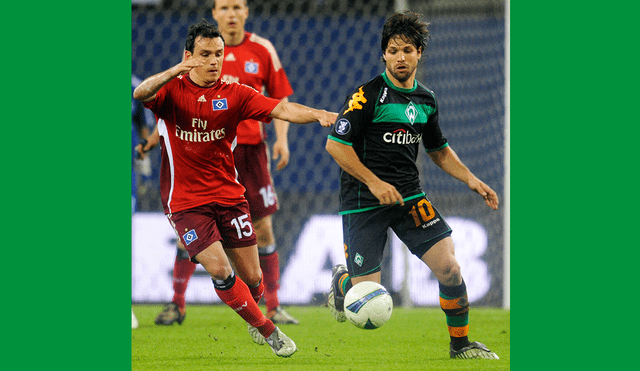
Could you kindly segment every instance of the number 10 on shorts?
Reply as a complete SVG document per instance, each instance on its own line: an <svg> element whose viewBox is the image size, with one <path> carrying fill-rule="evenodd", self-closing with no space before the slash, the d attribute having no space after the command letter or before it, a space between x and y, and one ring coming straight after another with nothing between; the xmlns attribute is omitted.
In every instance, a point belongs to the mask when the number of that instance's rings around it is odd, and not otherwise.
<svg viewBox="0 0 640 371"><path fill-rule="evenodd" d="M239 239L243 239L243 235L249 237L252 235L253 231L251 223L247 220L249 216L245 214L241 216L233 219L231 223L236 229Z"/></svg>
<svg viewBox="0 0 640 371"><path fill-rule="evenodd" d="M435 213L433 207L430 202L426 199L421 199L417 204L413 206L409 212L413 219L417 228L420 225L429 221L435 217Z"/></svg>

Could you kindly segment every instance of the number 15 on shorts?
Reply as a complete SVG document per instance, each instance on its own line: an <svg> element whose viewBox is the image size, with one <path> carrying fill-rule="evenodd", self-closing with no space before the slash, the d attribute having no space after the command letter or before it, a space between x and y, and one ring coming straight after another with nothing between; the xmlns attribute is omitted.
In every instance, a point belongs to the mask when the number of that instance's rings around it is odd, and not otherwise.
<svg viewBox="0 0 640 371"><path fill-rule="evenodd" d="M252 224L247 220L249 216L247 213L243 215L238 217L231 220L231 224L235 227L238 235L238 239L242 239L243 235L249 238L253 233Z"/></svg>

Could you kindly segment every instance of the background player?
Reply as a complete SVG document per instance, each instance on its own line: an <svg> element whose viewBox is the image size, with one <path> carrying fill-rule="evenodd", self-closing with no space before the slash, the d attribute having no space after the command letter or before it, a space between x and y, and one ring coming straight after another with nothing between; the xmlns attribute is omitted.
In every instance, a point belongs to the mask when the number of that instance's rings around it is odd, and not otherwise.
<svg viewBox="0 0 640 371"><path fill-rule="evenodd" d="M297 349L295 343L274 325L260 310L258 304L264 289L258 255L257 242L244 193L245 189L237 180L233 155L237 127L240 121L248 118L267 120L273 117L298 123L320 122L321 126L330 126L335 120L336 114L266 97L250 87L220 80L224 56L224 39L215 27L205 22L189 27L183 61L167 70L145 79L134 91L134 96L156 114L162 147L161 190L163 207L171 225L193 261L201 264L211 276L218 296L248 323L253 340L259 344L268 343L278 356L290 357Z"/></svg>
<svg viewBox="0 0 640 371"><path fill-rule="evenodd" d="M139 85L142 80L136 76L132 75L132 136L132 152L134 155L132 159L132 213L136 212L137 208L138 179L150 176L150 162L149 158L144 159L135 157L136 147L140 138L144 138L149 135L149 129L154 121L153 115L149 110L145 109L141 103L133 98L133 90ZM138 328L139 324L132 307L132 329Z"/></svg>
<svg viewBox="0 0 640 371"><path fill-rule="evenodd" d="M298 324L297 320L281 307L278 298L280 268L271 215L278 210L278 201L270 171L270 157L266 141L266 133L261 122L253 119L241 121L238 127L237 136L237 145L234 151L235 162L240 182L246 189L245 197L248 201L256 235L265 289L264 296L268 318L279 324ZM212 14L225 40L225 56L221 79L248 85L271 97L286 102L293 92L275 49L270 41L244 30L249 11L246 0L214 0L212 10ZM195 264L190 261L187 252L182 248L178 247L173 269L173 299L157 317L155 323L159 325L170 325L175 322L182 323L186 315L186 306L185 295L188 283L195 269ZM287 138L289 122L273 118L273 123L276 135L273 150L274 159L280 159L276 167L278 171L288 165L290 155ZM152 144L157 143L152 139L148 139Z"/></svg>
<svg viewBox="0 0 640 371"><path fill-rule="evenodd" d="M380 266L389 228L406 244L410 251L428 266L439 281L441 309L445 312L450 338L450 357L498 359L497 355L481 343L468 341L469 306L466 288L455 254L449 226L428 199L421 188L416 160L421 142L432 160L442 169L482 196L489 207L498 209L498 197L492 189L480 180L462 163L441 132L438 122L438 107L434 93L415 79L417 66L426 48L429 35L427 24L419 21L417 13L407 12L391 16L383 26L381 47L386 68L383 73L356 89L346 102L327 141L326 148L342 169L341 174L340 194L344 244L347 264L334 267L328 303L335 318L341 322L345 321L344 296L352 285L365 281L381 282Z"/></svg>

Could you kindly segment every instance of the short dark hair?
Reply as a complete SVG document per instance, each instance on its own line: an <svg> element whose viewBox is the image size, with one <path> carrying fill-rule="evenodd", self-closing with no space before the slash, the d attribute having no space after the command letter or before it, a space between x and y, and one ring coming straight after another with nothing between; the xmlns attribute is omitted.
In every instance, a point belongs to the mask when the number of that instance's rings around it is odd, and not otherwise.
<svg viewBox="0 0 640 371"><path fill-rule="evenodd" d="M223 37L215 25L209 24L205 19L199 23L190 26L188 30L188 34L185 43L185 49L191 53L193 53L196 39L200 36L204 38L215 38L220 37L224 43L224 39Z"/></svg>
<svg viewBox="0 0 640 371"><path fill-rule="evenodd" d="M424 52L427 46L428 38L430 37L428 29L429 23L419 21L420 15L414 12L406 11L403 13L397 13L391 16L384 24L382 32L381 47L383 54L384 54L390 40L396 37L400 37L407 42L411 43L420 51Z"/></svg>

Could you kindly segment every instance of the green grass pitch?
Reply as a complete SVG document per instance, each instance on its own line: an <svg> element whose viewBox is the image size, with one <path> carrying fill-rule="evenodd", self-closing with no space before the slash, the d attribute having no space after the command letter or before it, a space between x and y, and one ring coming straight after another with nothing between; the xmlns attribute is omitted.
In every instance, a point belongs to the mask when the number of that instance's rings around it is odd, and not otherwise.
<svg viewBox="0 0 640 371"><path fill-rule="evenodd" d="M165 370L289 370L364 370L368 369L393 370L510 370L510 311L501 309L472 308L470 314L470 341L479 340L499 355L500 360L450 360L448 354L449 339L444 314L439 308L395 308L391 319L381 328L374 330L362 330L348 323L339 323L335 321L326 307L309 307L291 306L286 309L300 321L300 325L281 325L280 329L297 343L298 351L290 358L277 357L267 345L260 346L253 343L249 336L245 322L229 308L223 305L188 305L186 318L182 325L156 326L153 321L163 306L155 305L134 305L133 309L141 326L132 331L132 370L138 371Z"/></svg>

